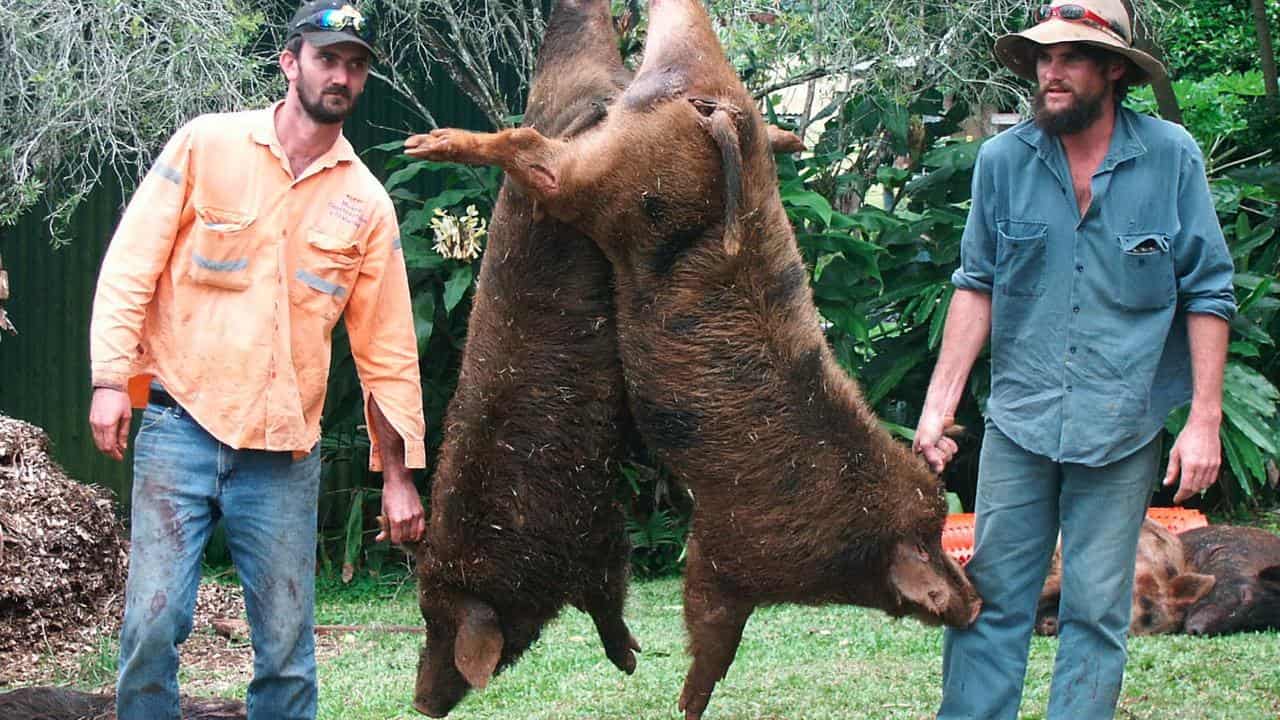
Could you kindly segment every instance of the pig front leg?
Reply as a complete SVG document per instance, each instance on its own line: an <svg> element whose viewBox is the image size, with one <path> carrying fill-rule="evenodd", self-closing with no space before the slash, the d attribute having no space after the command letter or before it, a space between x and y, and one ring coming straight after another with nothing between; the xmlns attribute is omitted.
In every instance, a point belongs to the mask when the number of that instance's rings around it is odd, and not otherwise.
<svg viewBox="0 0 1280 720"><path fill-rule="evenodd" d="M608 658L614 665L627 674L633 674L637 664L635 653L642 651L640 645L630 631L623 617L628 573L625 555L622 562L610 567L600 586L588 590L580 608L591 616Z"/></svg>
<svg viewBox="0 0 1280 720"><path fill-rule="evenodd" d="M695 540L689 542L684 598L685 619L693 662L687 674L679 702L679 709L685 712L685 720L700 720L717 682L724 677L736 654L746 622L754 609L754 604L745 602L717 586L709 563L698 556Z"/></svg>
<svg viewBox="0 0 1280 720"><path fill-rule="evenodd" d="M627 674L633 674L637 663L635 653L641 652L641 647L626 625L623 615L630 574L630 543L627 537L624 519L619 509L596 518L590 543L599 549L586 560L596 581L584 587L581 597L574 599L574 606L591 616L607 656L614 665Z"/></svg>
<svg viewBox="0 0 1280 720"><path fill-rule="evenodd" d="M622 615L622 596L609 597L599 596L588 599L584 609L592 618L608 658L620 670L630 675L635 671L637 664L635 653L642 651L641 646L631 633Z"/></svg>
<svg viewBox="0 0 1280 720"><path fill-rule="evenodd" d="M497 133L480 133L450 128L438 129L424 135L414 135L405 140L405 153L415 158L472 165L487 165L500 167L508 176L528 191L535 200L545 202L562 194L560 175L556 168L566 146L563 142L545 137L534 129L521 127L503 130Z"/></svg>

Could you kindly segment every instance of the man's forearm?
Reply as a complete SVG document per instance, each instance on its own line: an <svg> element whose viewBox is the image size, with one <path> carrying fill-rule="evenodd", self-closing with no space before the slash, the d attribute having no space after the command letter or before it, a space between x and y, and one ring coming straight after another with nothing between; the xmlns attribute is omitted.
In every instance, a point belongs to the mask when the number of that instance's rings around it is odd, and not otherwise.
<svg viewBox="0 0 1280 720"><path fill-rule="evenodd" d="M369 415L377 441L384 479L394 479L407 478L410 474L406 464L406 452L404 439L388 420L379 407L374 397L370 395L368 399Z"/></svg>
<svg viewBox="0 0 1280 720"><path fill-rule="evenodd" d="M924 413L936 412L944 416L951 416L958 405L966 382L976 358L989 337L991 322L991 296L984 293L972 290L958 289L952 298L945 325L941 351L931 379L924 407Z"/></svg>
<svg viewBox="0 0 1280 720"><path fill-rule="evenodd" d="M1192 365L1193 393L1191 411L1191 420L1220 423L1222 415L1221 405L1224 371L1230 332L1228 323L1216 315L1201 313L1193 313L1187 315L1187 323Z"/></svg>

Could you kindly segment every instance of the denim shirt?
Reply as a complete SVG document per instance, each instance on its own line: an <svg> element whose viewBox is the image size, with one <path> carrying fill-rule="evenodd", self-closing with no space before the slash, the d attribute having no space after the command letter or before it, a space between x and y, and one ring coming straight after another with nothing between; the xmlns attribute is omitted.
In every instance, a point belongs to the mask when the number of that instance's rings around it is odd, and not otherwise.
<svg viewBox="0 0 1280 720"><path fill-rule="evenodd" d="M991 343L991 393L986 413L1001 431L1026 450L1060 461L1100 467L1138 451L1158 433L1168 412L1191 399L1191 371L1186 314L1208 313L1230 320L1235 311L1232 262L1211 200L1201 153L1193 139L1179 126L1118 107L1110 148L1092 179L1092 199L1086 214L1080 217L1066 156L1060 141L1027 121L982 145L975 168L972 205L962 241L961 266L951 277L956 287L983 292L992 296Z"/></svg>

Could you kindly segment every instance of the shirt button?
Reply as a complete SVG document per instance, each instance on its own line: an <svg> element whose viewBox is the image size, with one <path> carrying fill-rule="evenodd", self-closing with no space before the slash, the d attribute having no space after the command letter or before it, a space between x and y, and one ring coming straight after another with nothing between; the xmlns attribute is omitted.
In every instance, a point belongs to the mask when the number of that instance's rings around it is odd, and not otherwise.
<svg viewBox="0 0 1280 720"><path fill-rule="evenodd" d="M1072 346L1068 349L1070 353L1074 354L1078 351L1076 346Z"/></svg>
<svg viewBox="0 0 1280 720"><path fill-rule="evenodd" d="M1068 385L1065 389L1067 393L1071 393L1073 388L1071 387L1073 386Z"/></svg>
<svg viewBox="0 0 1280 720"><path fill-rule="evenodd" d="M1075 268L1077 272L1083 272L1085 267L1081 264L1077 264Z"/></svg>
<svg viewBox="0 0 1280 720"><path fill-rule="evenodd" d="M1079 306L1075 306L1072 308L1072 312L1077 314L1081 311Z"/></svg>

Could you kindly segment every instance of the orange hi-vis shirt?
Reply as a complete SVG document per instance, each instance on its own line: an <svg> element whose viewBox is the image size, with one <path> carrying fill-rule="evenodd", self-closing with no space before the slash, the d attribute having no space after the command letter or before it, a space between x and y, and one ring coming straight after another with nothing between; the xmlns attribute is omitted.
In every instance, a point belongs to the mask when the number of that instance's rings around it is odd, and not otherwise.
<svg viewBox="0 0 1280 720"><path fill-rule="evenodd" d="M92 384L124 389L139 375L153 375L198 423L220 441L234 448L307 452L318 442L330 361L332 328L342 316L365 397L366 423L370 395L405 442L407 467L425 468L425 432L416 340L405 266L393 204L380 183L361 162L344 136L295 179L273 127L277 105L265 110L197 117L174 135L130 201L104 258L95 297L91 330ZM371 469L380 470L379 441L369 422Z"/></svg>

